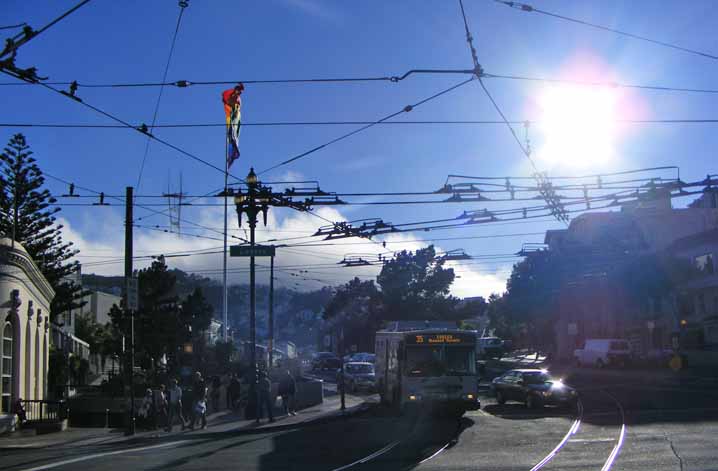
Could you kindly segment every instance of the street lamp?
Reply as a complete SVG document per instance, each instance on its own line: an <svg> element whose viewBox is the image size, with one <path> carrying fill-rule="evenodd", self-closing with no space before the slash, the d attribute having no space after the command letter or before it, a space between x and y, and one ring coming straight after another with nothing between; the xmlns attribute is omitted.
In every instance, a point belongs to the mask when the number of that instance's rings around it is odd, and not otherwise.
<svg viewBox="0 0 718 471"><path fill-rule="evenodd" d="M258 392L257 382L256 341L256 307L255 284L255 258L254 254L255 240L255 231L257 223L257 217L260 211L263 213L263 222L266 227L268 207L271 200L271 190L261 186L252 167L245 180L247 187L246 193L240 190L235 194L234 199L240 228L242 224L242 213L246 214L250 230L250 245L252 252L250 256L250 336L251 350L250 354L251 372L251 386L256 393L250 397L255 397L257 407L256 412L256 420L259 420L259 399L255 396Z"/></svg>

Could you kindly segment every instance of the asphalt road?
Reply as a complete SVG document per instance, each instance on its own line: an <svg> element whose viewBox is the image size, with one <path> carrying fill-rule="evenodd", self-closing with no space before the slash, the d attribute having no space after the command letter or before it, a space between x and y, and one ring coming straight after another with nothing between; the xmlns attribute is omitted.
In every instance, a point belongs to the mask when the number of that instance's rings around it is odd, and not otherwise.
<svg viewBox="0 0 718 471"><path fill-rule="evenodd" d="M44 469L93 471L229 469L246 470L318 470L322 471L367 470L523 470L718 470L718 381L702 379L665 379L625 376L608 378L591 371L582 371L565 379L581 391L581 408L575 412L548 407L538 411L528 411L523 404L509 402L501 407L490 398L482 398L482 410L465 414L461 419L434 416L400 417L378 406L354 417L280 431L244 433L230 432L197 436L187 435L138 440L121 444L102 444L84 447L69 446L39 450L2 450L0 468L9 471L40 471Z"/></svg>

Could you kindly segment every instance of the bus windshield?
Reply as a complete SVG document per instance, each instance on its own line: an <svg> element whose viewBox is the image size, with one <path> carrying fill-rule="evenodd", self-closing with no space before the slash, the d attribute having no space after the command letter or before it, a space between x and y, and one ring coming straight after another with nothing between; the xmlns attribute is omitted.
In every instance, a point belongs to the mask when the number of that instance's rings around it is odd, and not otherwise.
<svg viewBox="0 0 718 471"><path fill-rule="evenodd" d="M475 374L475 353L474 348L470 347L434 346L432 347L424 346L418 347L406 347L406 370L408 376L429 377L447 375L471 375Z"/></svg>
<svg viewBox="0 0 718 471"><path fill-rule="evenodd" d="M406 358L407 372L408 376L420 376L424 377L431 376L441 376L444 369L444 365L442 359L442 347L406 347Z"/></svg>
<svg viewBox="0 0 718 471"><path fill-rule="evenodd" d="M472 347L449 347L445 347L445 352L447 371L445 372L449 375L472 375L476 373L475 356L475 349Z"/></svg>

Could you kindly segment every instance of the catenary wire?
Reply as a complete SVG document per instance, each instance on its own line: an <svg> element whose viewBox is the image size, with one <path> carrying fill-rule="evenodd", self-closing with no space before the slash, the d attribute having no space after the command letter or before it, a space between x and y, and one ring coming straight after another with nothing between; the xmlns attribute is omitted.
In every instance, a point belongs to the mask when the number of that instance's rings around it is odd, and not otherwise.
<svg viewBox="0 0 718 471"><path fill-rule="evenodd" d="M376 121L356 129L348 133L342 135L327 142L272 166L257 173L260 175L305 157L327 147L328 146L347 138L372 127L378 124L391 119L403 113L412 111L413 109L454 90L472 81L476 78L472 76L468 79L432 95L412 105L407 105L401 110L388 115Z"/></svg>
<svg viewBox="0 0 718 471"><path fill-rule="evenodd" d="M613 28L570 17L535 8L530 5L518 2L499 0L493 0L496 2L524 12L533 12L570 22L579 24L593 28L602 30L665 47L700 56L715 60L718 59L718 56L704 52L670 43L627 32Z"/></svg>
<svg viewBox="0 0 718 471"><path fill-rule="evenodd" d="M180 9L175 28L171 41L171 45L166 63L164 69L162 81L165 82L166 80L177 39L182 19L187 3L179 2ZM152 139L148 136L146 143L140 167L136 188L138 192L142 184L141 183L144 169L150 146ZM156 100L150 128L155 126L165 86L160 86L158 95Z"/></svg>

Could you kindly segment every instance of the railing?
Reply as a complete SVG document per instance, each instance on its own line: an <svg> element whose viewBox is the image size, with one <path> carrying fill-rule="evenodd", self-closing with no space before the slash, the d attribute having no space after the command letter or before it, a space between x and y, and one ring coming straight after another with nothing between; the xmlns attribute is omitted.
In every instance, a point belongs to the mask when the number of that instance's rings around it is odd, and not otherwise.
<svg viewBox="0 0 718 471"><path fill-rule="evenodd" d="M22 400L21 403L25 411L27 421L53 421L65 419L68 415L67 407L67 403L63 401L35 400Z"/></svg>

